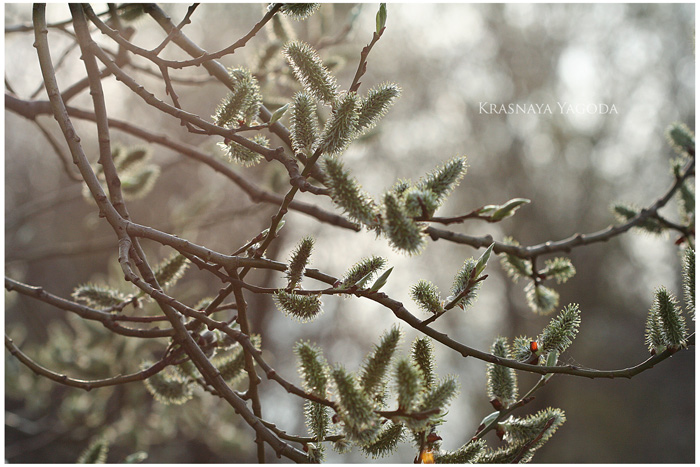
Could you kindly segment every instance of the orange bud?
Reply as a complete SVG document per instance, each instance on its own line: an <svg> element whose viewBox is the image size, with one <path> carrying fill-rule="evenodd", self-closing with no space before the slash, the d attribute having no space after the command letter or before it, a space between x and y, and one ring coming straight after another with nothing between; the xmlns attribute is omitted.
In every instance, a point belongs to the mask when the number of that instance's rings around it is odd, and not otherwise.
<svg viewBox="0 0 700 467"><path fill-rule="evenodd" d="M426 451L422 451L420 456L422 464L434 464L434 456L432 451L430 450L424 450Z"/></svg>

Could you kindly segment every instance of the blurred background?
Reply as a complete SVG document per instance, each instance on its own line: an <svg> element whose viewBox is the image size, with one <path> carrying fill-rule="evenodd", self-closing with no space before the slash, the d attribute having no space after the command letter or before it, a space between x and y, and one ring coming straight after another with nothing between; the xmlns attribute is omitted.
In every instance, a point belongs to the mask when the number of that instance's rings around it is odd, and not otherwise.
<svg viewBox="0 0 700 467"><path fill-rule="evenodd" d="M595 231L614 223L609 205L619 200L647 207L670 186L669 160L674 156L664 137L664 129L676 120L695 128L694 4L388 4L387 31L372 50L360 93L383 81L400 84L404 93L374 132L351 146L342 158L367 191L377 198L399 178L416 179L456 155L468 155L469 173L438 214L449 217L518 197L533 200L513 217L498 224L470 222L448 228L471 235L513 236L524 246ZM255 462L253 436L226 405L206 395L177 408L155 403L142 384L85 392L37 378L6 353L6 459L10 462L73 462L96 434L103 433L113 442L109 459L116 463L135 450L149 452L148 462ZM82 194L82 184L70 180L46 139L32 122L6 110L5 129L5 275L68 298L76 286L90 281L122 288L113 233ZM551 406L564 409L568 421L534 457L539 463L693 462L695 432L694 347L629 380L596 380L556 375L517 416ZM674 235L657 237L633 232L607 242L576 249L570 254L578 274L556 289L561 295L560 306L578 302L583 312L580 334L561 361L597 369L621 369L647 359L643 327L656 288L663 285L681 298L679 257ZM128 204L133 219L222 252L234 251L268 226L276 206L255 204L227 178L168 149L152 146L161 174L151 195ZM145 343L112 336L98 325L83 322L38 301L6 293L6 333L36 361L74 376L99 377L135 371L141 361L159 354L165 343ZM408 291L420 279L429 279L446 295L454 275L466 258L481 254L472 248L444 241L430 242L420 256L408 257L392 250L386 239L325 225L293 210L267 256L285 262L299 239L308 234L317 239L311 265L338 277L361 257L383 255L395 269L383 290L421 316ZM360 299L324 298L324 314L305 325L281 315L269 297L248 294L254 329L261 334L267 361L288 379L299 383L292 346L303 338L322 346L327 360L355 370L383 332L397 321L389 311ZM551 319L530 312L523 292L492 259L475 307L443 316L433 326L472 347L487 350L496 336L536 336ZM361 48L371 40L378 4L324 4L310 20L288 22L285 34L314 44L345 90L353 79ZM486 364L438 347L437 375L457 374L462 387L440 430L444 449L457 449L473 435L482 418L493 411L486 396ZM183 31L207 51L217 51L241 37L263 16L263 4L202 4ZM157 113L111 77L103 80L110 115L215 154L217 139L187 133L175 120ZM31 32L5 35L6 90L20 98L45 100ZM175 83L184 109L208 119L227 91L198 68L172 74L195 83ZM291 433L305 434L301 402L267 381L261 388L264 417ZM59 87L66 88L84 76L84 66L69 34L52 29L49 36L54 62L66 55L58 74ZM266 105L276 109L298 89L278 52L265 65L271 74L262 82ZM264 51L279 47L280 35L264 30L222 64L257 69ZM216 293L222 284L192 266L174 293L188 305ZM268 190L284 194L289 186L278 163L235 169ZM480 114L482 103L549 104L552 114ZM165 35L149 17L136 21L134 42L145 48L156 46ZM617 114L561 114L557 103L615 105ZM31 22L30 4L5 4L6 28ZM73 119L87 153L96 161L97 145L94 124ZM126 70L166 102L162 81L141 70ZM255 272L250 282L270 288L284 284L283 275ZM340 456L328 450L329 462L368 462L359 451ZM410 462L416 454L407 442L386 462ZM70 18L67 5L48 5L49 22ZM153 263L171 254L168 249L144 242ZM142 143L132 136L112 129L111 140L128 146ZM179 23L188 5L167 4L162 7ZM70 105L91 110L90 95L84 90ZM333 210L330 201L302 193L297 198ZM53 118L38 118L57 140L63 141ZM408 352L416 333L406 325L402 353ZM538 379L520 373L522 394ZM186 58L173 46L162 54L169 58ZM673 219L678 217L673 201L662 213ZM95 32L93 37L112 51L115 47ZM486 441L498 447L496 435L490 432Z"/></svg>

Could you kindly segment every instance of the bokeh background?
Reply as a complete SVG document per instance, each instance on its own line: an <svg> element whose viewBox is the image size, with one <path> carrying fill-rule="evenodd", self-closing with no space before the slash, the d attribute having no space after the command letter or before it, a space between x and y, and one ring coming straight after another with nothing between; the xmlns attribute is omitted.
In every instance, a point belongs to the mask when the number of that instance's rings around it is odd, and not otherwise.
<svg viewBox="0 0 700 467"><path fill-rule="evenodd" d="M361 92L385 80L399 84L404 93L377 129L342 156L366 190L377 197L398 178L417 178L455 155L468 155L470 171L440 213L451 216L520 196L533 200L514 217L498 224L467 223L449 228L472 235L514 236L524 246L598 230L615 221L608 207L617 200L648 206L670 186L669 160L673 156L663 132L673 120L695 125L694 4L393 4L388 5L387 31L371 52ZM206 396L175 408L154 403L142 384L87 393L40 380L6 354L6 459L10 462L72 462L96 434L103 433L113 442L109 460L117 462L138 449L149 452L149 462L247 462L255 459L252 431L237 420L230 408ZM5 131L5 274L66 298L78 284L92 281L121 286L113 234L82 195L82 187L67 177L56 155L33 123L6 110ZM520 414L552 405L565 410L568 421L534 459L542 463L694 462L695 456L694 347L629 380L593 380L557 375ZM680 297L679 254L672 235L659 237L633 233L571 252L578 275L560 287L561 304L579 303L583 312L580 334L562 361L601 370L635 365L649 356L644 344L644 322L656 288L663 284ZM134 219L223 252L233 251L267 226L276 206L254 204L228 179L167 149L154 146L154 159L163 171L152 195L128 205ZM123 340L31 299L6 294L6 333L39 363L54 364L71 375L106 375L130 371L163 347ZM410 285L427 278L446 292L464 259L480 254L469 247L441 241L429 243L421 256L410 257L394 252L385 239L328 226L293 211L268 256L284 261L304 234L317 238L311 265L338 276L359 259L372 254L383 255L395 269L384 291L420 314L408 296ZM382 333L396 321L390 311L356 299L325 298L323 316L304 325L279 314L269 297L249 295L254 329L262 334L267 361L291 380L298 381L292 345L303 338L323 346L327 360L355 369ZM537 335L550 318L535 315L527 308L522 283L514 284L492 260L476 307L442 317L434 326L476 349L488 349L495 336ZM361 49L371 38L377 4L326 4L307 22L290 22L290 33L317 46L345 89L352 80ZM445 449L458 448L472 436L481 419L492 411L485 394L485 364L438 347L438 375L457 374L462 387L440 431ZM184 32L209 52L238 40L263 14L261 4L202 4ZM110 115L215 153L217 140L187 133L176 121L149 108L111 77L104 80ZM5 33L6 86L20 98L45 99L31 33ZM196 85L176 84L184 108L206 118L211 115L226 90L197 68L175 76L197 80ZM262 385L264 416L291 433L305 433L300 402L272 383ZM267 105L285 104L297 88L278 54L263 88ZM176 291L182 300L190 304L219 290L219 282L191 267ZM244 49L221 60L225 65L255 67L275 36L263 31ZM288 188L281 167L265 164L239 171L263 187L284 194ZM554 114L530 115L479 114L479 103L550 104ZM618 114L560 115L556 102L615 105ZM57 78L63 89L84 76L76 48L68 51ZM135 43L153 48L164 35L149 17L136 21ZM30 4L5 4L6 28L31 22ZM96 138L93 123L74 121L87 151L96 160ZM71 44L70 36L54 29L48 34L55 62ZM163 97L163 84L147 73L129 69L151 92ZM264 287L283 284L281 275L257 273L250 278ZM47 10L51 22L69 18L67 5L51 4ZM410 462L415 454L407 443L395 455L380 462ZM359 452L340 456L328 451L332 462L368 462ZM162 6L178 23L188 5L167 4ZM111 139L130 146L141 141L114 130ZM170 254L169 250L147 243L147 251L157 260ZM76 107L91 108L87 90L71 102ZM302 193L298 198L332 210L330 203ZM39 119L61 141L55 122L47 115ZM520 374L522 393L537 380L532 375ZM405 325L404 353L416 334ZM165 57L184 59L175 48L167 48ZM673 202L663 214L677 216ZM492 433L487 439L493 447L499 443Z"/></svg>

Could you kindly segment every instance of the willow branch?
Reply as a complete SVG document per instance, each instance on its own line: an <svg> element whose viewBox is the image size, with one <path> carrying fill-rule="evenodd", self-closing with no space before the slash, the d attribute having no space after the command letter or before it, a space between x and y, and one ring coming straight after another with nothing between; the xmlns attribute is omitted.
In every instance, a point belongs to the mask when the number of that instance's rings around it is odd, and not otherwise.
<svg viewBox="0 0 700 467"><path fill-rule="evenodd" d="M45 291L42 287L32 286L25 284L10 278L6 276L5 281L5 289L8 291L14 291L26 296L31 297L65 311L71 312L85 319L100 322L108 329L117 334L129 337L148 338L171 337L174 333L173 328L163 329L154 328L152 329L136 329L123 326L117 321L128 321L118 315L103 311L94 309L57 296Z"/></svg>
<svg viewBox="0 0 700 467"><path fill-rule="evenodd" d="M267 421L261 419L261 422L267 427L278 435L282 439L295 442L304 444L308 443L323 442L333 442L338 441L345 438L345 435L337 435L327 436L321 439L314 437L306 437L294 435L291 435L282 430L277 427L274 423Z"/></svg>
<svg viewBox="0 0 700 467"><path fill-rule="evenodd" d="M155 291L159 305L173 326L176 341L180 343L208 383L212 385L227 402L241 415L248 425L272 447L279 456L283 455L297 462L308 462L308 457L302 452L297 450L280 440L275 435L262 425L254 414L248 410L244 401L233 392L193 339L181 320L181 315L170 306L163 293L133 273L129 264L129 257L133 258L143 275L157 287L152 275L147 273L150 269L145 261L139 254L131 255L133 245L126 232L127 220L122 218L108 201L94 173L91 169L80 144L80 139L73 128L58 89L48 46L45 16L45 5L35 4L33 8L33 17L35 28L35 42L46 87L56 117L67 140L73 157L98 204L102 213L111 224L119 239L119 261L126 279L143 289Z"/></svg>
<svg viewBox="0 0 700 467"><path fill-rule="evenodd" d="M100 73L95 57L91 52L91 47L94 43L89 33L82 9L79 4L69 4L74 21L74 27L89 80L89 85L95 111L99 149L99 162L102 167L109 192L111 203L122 218L128 219L129 215L121 191L121 182L112 158L108 119L106 105L102 88Z"/></svg>
<svg viewBox="0 0 700 467"><path fill-rule="evenodd" d="M204 153L195 147L182 143L177 142L167 136L155 134L141 127L120 120L109 118L108 122L110 127L138 137L144 140L173 150L195 161L203 163L228 178L241 188L254 203L263 202L279 206L283 201L283 197L258 187L239 174L228 164L214 157ZM315 205L293 199L289 206L290 209L306 214L328 224L358 232L361 228L356 224L339 215L324 210ZM9 94L5 95L6 108L32 121L37 115L51 113L50 103L43 101L27 101L19 99ZM95 121L95 113L67 106L68 115L86 120Z"/></svg>
<svg viewBox="0 0 700 467"><path fill-rule="evenodd" d="M82 182L83 180L79 175L72 171L69 157L64 152L60 145L56 140L40 121L36 120L33 121L52 148L55 154L57 155L66 174L71 181L78 182Z"/></svg>
<svg viewBox="0 0 700 467"><path fill-rule="evenodd" d="M149 50L139 47L122 37L119 32L111 28L96 16L88 4L85 8L86 13L88 17L98 28L102 33L108 36L120 45L136 55L139 55L150 60L160 67L162 66L177 69L201 65L208 61L214 60L233 53L238 49L242 47L260 31L272 18L280 8L282 4L275 4L263 17L247 34L233 44L215 53L206 53L205 51L195 59L184 61L168 60L158 57L159 50L157 48L153 50ZM168 31L167 41L173 40L180 35L183 24L174 27ZM148 4L145 9L148 14L155 7ZM191 13L188 9L188 14L185 19L189 22L189 16Z"/></svg>
<svg viewBox="0 0 700 467"><path fill-rule="evenodd" d="M675 352L669 349L651 357L643 362L631 367L615 370L605 370L585 369L574 365L564 366L542 366L529 364L499 357L465 345L428 326L406 309L401 302L392 299L382 292L371 292L359 290L355 294L381 304L393 312L396 317L449 348L453 349L465 357L473 357L483 361L519 370L540 374L564 374L592 378L631 378L670 357ZM211 261L229 267L251 267L273 269L283 272L287 269L286 264L262 258L245 258L228 256L216 253L187 241L153 229L131 223L129 227L129 231L171 246L179 251L185 251L194 254L207 261ZM333 285L339 279L309 267L304 274L309 277ZM688 345L694 345L694 333L688 339Z"/></svg>
<svg viewBox="0 0 700 467"><path fill-rule="evenodd" d="M584 234L578 233L558 241L551 241L531 246L519 246L509 245L499 242L495 242L494 253L505 253L523 258L529 258L557 252L569 252L576 247L607 241L626 232L642 223L651 216L656 216L659 209L663 208L687 179L694 174L695 159L691 159L682 170L681 176L676 178L673 184L668 188L666 192L647 208L643 209L635 216L626 222L616 226L611 226L593 233ZM493 237L489 235L477 237L439 229L427 226L426 231L433 240L444 239L452 242L469 245L478 248L484 248L494 243Z"/></svg>
<svg viewBox="0 0 700 467"><path fill-rule="evenodd" d="M216 60L210 60L202 63L202 66L213 76L230 89L232 90L233 84L226 68ZM173 39L173 42L190 55L194 57L199 57L207 53L180 31ZM175 26L168 15L156 5L151 5L147 11L159 25L168 33L173 30ZM292 149L291 135L288 129L278 120L273 125L269 126L269 130L280 138L288 148ZM320 181L324 181L326 177L322 170L317 166L313 166L311 172L311 176ZM260 109L260 117L263 122L269 122L272 114L263 104ZM304 156L300 154L296 156L307 166L307 162Z"/></svg>
<svg viewBox="0 0 700 467"><path fill-rule="evenodd" d="M124 84L148 104L163 112L180 120L181 124L190 128L197 127L202 129L194 132L211 135L218 135L235 142L265 157L267 161L276 160L281 162L289 172L290 180L294 187L303 191L311 191L319 194L324 193L303 178L309 173L302 173L302 177L294 170L295 162L284 155L284 149L281 147L274 149L267 148L239 135L237 130L221 127L207 121L194 114L184 111L176 106L172 106L162 101L148 91L120 68L94 41L90 41L90 51L102 61L118 80Z"/></svg>
<svg viewBox="0 0 700 467"><path fill-rule="evenodd" d="M248 375L248 393L252 402L252 406L253 412L259 419L262 418L262 411L258 389L260 379L255 371L255 367L253 358L250 352L244 351L244 363L246 372ZM234 295L238 312L237 319L241 332L250 337L251 333L249 322L247 315L247 304L240 286L234 286ZM258 463L265 463L264 445L261 438L256 438L258 459ZM238 279L238 274L234 268L228 271L235 279Z"/></svg>
<svg viewBox="0 0 700 467"><path fill-rule="evenodd" d="M499 411L498 416L487 425L481 426L477 429L477 433L474 435L473 440L482 438L490 431L496 427L499 422L512 412L534 400L533 394L547 383L549 379L543 376L527 393L516 402L505 408Z"/></svg>
<svg viewBox="0 0 700 467"><path fill-rule="evenodd" d="M180 32L184 26L191 23L191 17L195 10L199 5L199 3L194 3L188 7L187 11L183 19L176 27L173 31L169 33L163 41L155 48L152 51L153 54L158 55L167 45L171 41L175 34Z"/></svg>
<svg viewBox="0 0 700 467"><path fill-rule="evenodd" d="M88 391L96 388L119 385L138 381L142 381L158 373L170 364L172 358L168 357L160 360L150 367L138 372L126 375L121 375L103 379L91 380L84 380L72 378L65 375L54 372L42 366L34 361L20 350L6 334L5 337L5 345L9 352L22 363L38 375L67 386L74 387Z"/></svg>
<svg viewBox="0 0 700 467"><path fill-rule="evenodd" d="M203 376L206 383L213 387L221 398L227 401L234 409L256 433L258 437L271 446L278 456L284 456L296 462L305 463L309 462L308 456L279 439L276 435L259 422L259 418L247 408L245 401L230 388L214 365L209 360L203 350L198 346L179 317L183 315L197 318L201 320L208 319L204 313L198 312L185 305L144 281L132 271L128 260L131 244L129 238L122 238L119 244L119 261L126 279L155 299L162 307L171 321L176 332L176 340L182 344L187 354Z"/></svg>
<svg viewBox="0 0 700 467"><path fill-rule="evenodd" d="M348 92L357 92L361 84L359 80L365 73L367 68L367 58L371 50L375 44L381 37L386 28L384 27L378 32L374 32L373 37L370 43L362 49L360 56L360 61L358 65L358 68L354 77L351 85Z"/></svg>

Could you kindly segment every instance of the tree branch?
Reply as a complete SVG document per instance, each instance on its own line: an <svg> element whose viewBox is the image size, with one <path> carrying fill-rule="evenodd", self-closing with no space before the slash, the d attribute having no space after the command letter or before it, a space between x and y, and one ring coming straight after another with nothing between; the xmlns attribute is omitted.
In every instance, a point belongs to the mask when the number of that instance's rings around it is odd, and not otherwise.
<svg viewBox="0 0 700 467"><path fill-rule="evenodd" d="M14 291L26 296L31 297L65 311L71 312L76 314L84 319L100 322L109 330L117 334L129 337L148 338L173 337L174 332L173 328L163 329L154 328L152 329L135 329L122 326L116 321L128 321L118 315L107 312L94 309L62 298L47 292L41 287L32 286L19 282L6 276L5 281L5 289L8 291Z"/></svg>
<svg viewBox="0 0 700 467"><path fill-rule="evenodd" d="M531 246L518 246L510 245L499 242L495 242L494 253L505 253L525 259L558 252L569 252L574 248L599 242L604 242L624 233L637 226L650 217L655 216L659 209L665 206L686 179L694 174L695 159L690 159L682 171L681 176L676 179L666 192L647 208L643 209L635 216L625 223L615 226L611 226L593 233L585 234L578 233L560 241L551 241ZM483 237L476 237L439 229L428 226L425 230L433 240L443 239L457 243L470 245L476 248L489 247L494 241L490 234Z"/></svg>
<svg viewBox="0 0 700 467"><path fill-rule="evenodd" d="M265 202L270 204L281 205L283 201L283 197L258 187L236 172L231 166L216 158L202 152L192 146L177 142L167 136L154 134L142 128L120 120L109 118L108 122L110 127L131 134L151 143L157 144L174 150L189 158L207 165L217 172L229 178L245 192L253 202ZM293 200L289 205L290 209L306 214L328 224L358 232L361 228L356 224L339 215L325 211L317 206L296 200ZM51 113L50 103L44 101L24 101L9 94L5 95L6 108L32 121L36 115ZM87 120L95 121L96 117L94 113L67 106L68 115Z"/></svg>
<svg viewBox="0 0 700 467"><path fill-rule="evenodd" d="M93 380L84 380L72 378L52 371L35 362L20 350L6 334L5 336L5 345L9 352L22 363L38 375L67 386L74 387L88 391L96 388L119 385L138 381L142 381L154 375L162 370L169 365L173 359L171 355L160 360L150 367L138 372L126 375L121 375L103 379Z"/></svg>

